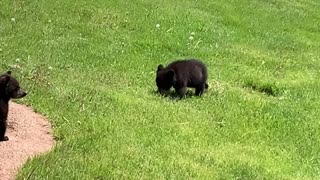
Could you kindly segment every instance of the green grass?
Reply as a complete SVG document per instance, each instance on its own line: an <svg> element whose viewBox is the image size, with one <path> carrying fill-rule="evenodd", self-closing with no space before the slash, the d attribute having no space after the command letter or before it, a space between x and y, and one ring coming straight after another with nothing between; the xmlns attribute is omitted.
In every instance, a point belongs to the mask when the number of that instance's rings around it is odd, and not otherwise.
<svg viewBox="0 0 320 180"><path fill-rule="evenodd" d="M19 173L18 179L206 179L320 179L320 126L319 121L320 93L320 29L320 3L315 0L246 0L240 1L226 0L184 0L180 1L160 0L155 1L141 0L123 1L109 0L84 1L40 0L36 1L2 0L0 4L0 68L3 72L10 68L30 94L19 102L30 105L37 111L47 115L54 127L54 134L57 140L57 147L46 155L29 160ZM158 64L166 64L175 59L189 57L201 58L208 65L210 90L201 98L192 97L179 101L155 94L155 72ZM194 39L189 39L193 31Z"/></svg>

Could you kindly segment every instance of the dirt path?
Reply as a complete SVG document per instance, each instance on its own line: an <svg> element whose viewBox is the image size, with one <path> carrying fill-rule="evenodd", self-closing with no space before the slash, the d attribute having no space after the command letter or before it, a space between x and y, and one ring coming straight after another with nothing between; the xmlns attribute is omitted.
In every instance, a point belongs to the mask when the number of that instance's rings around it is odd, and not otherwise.
<svg viewBox="0 0 320 180"><path fill-rule="evenodd" d="M49 151L53 147L54 143L52 135L51 127L48 121L41 115L37 114L29 107L11 102L9 106L10 110L9 111L7 135L10 141L0 142L0 180L13 180L19 168L26 162L28 158Z"/></svg>

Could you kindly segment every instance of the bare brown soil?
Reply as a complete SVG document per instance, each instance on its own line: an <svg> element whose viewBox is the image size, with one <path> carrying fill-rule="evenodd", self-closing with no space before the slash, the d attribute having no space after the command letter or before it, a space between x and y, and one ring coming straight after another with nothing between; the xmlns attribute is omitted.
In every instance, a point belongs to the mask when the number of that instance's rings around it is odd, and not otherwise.
<svg viewBox="0 0 320 180"><path fill-rule="evenodd" d="M40 154L47 152L54 146L54 142L52 134L51 126L47 119L43 116L36 113L29 107L22 105L10 102L9 107L8 127L6 135L9 137L9 141L0 142L0 180L11 180L15 179L16 174L19 169L28 159Z"/></svg>

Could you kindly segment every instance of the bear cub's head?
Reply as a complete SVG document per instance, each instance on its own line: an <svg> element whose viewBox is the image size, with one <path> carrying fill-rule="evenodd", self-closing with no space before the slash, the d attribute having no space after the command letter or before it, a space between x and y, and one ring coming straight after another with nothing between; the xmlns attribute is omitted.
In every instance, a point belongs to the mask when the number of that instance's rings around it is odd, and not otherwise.
<svg viewBox="0 0 320 180"><path fill-rule="evenodd" d="M28 94L23 90L21 89L18 81L12 76L11 75L11 71L8 71L4 74L0 75L0 98L5 100L16 99L22 98Z"/></svg>
<svg viewBox="0 0 320 180"><path fill-rule="evenodd" d="M173 86L174 78L175 73L173 69L170 69L164 68L164 66L160 64L161 65L158 65L157 71L156 82L158 89L159 92L162 93L169 90Z"/></svg>

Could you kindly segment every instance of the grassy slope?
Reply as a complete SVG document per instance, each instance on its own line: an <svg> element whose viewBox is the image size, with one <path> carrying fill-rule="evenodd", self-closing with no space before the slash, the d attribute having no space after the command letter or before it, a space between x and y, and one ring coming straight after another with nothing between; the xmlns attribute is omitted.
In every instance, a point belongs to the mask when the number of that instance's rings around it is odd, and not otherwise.
<svg viewBox="0 0 320 180"><path fill-rule="evenodd" d="M36 110L48 116L52 120L59 145L48 155L36 158L26 164L19 174L19 180L28 177L35 179L92 179L96 178L169 179L184 179L188 178L211 179L303 179L320 178L319 116L316 111L320 106L319 66L320 46L319 3L315 0L250 0L236 1L186 0L178 1L160 0L156 1L138 0L120 2L115 0L77 1L20 1L2 0L0 4L0 68L4 71L10 67L31 95L20 102L32 105ZM210 91L201 98L189 98L179 102L153 94L155 87L154 79L156 66L181 57L199 57L208 64ZM272 88L276 96L271 96L252 90L249 86ZM191 32L195 33L193 40L188 40ZM159 23L160 30L154 26Z"/></svg>

